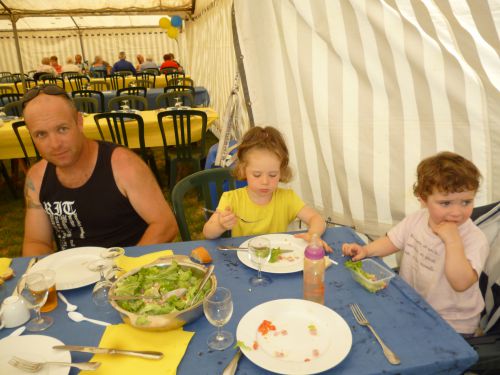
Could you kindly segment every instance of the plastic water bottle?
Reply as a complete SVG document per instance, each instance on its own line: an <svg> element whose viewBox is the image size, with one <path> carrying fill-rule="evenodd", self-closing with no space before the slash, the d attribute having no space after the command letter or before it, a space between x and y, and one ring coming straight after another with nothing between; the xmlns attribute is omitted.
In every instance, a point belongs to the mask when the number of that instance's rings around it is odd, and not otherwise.
<svg viewBox="0 0 500 375"><path fill-rule="evenodd" d="M304 268L303 272L304 288L304 299L319 303L324 305L324 274L325 270L324 253L324 248L320 245L317 234L313 234L311 241L305 250L304 257Z"/></svg>

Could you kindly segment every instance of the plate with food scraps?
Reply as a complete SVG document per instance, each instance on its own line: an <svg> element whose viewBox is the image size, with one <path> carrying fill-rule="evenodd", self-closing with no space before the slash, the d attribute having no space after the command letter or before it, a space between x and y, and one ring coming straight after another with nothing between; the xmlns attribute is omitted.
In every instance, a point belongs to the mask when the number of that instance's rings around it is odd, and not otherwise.
<svg viewBox="0 0 500 375"><path fill-rule="evenodd" d="M281 374L316 374L332 368L341 363L350 351L352 344L352 334L346 321L338 313L323 305L302 299L281 299L267 302L257 306L246 313L240 321L236 331L237 343L244 355L255 364L267 370Z"/></svg>
<svg viewBox="0 0 500 375"><path fill-rule="evenodd" d="M268 235L258 236L268 238L271 244L272 253L270 261L262 266L262 272L273 273L289 273L298 272L303 270L304 255L304 251L307 245L306 241L289 234L266 234ZM238 251L237 256L242 263L251 268L257 270L257 266L251 261L249 251ZM239 248L248 248L249 239L241 244ZM294 250L293 252L281 253L279 249L289 249Z"/></svg>

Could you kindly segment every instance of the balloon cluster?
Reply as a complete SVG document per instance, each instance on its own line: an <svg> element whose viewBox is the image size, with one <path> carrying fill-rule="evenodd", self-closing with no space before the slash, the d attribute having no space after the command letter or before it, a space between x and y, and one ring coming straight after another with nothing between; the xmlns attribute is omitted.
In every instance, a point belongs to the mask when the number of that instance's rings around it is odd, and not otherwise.
<svg viewBox="0 0 500 375"><path fill-rule="evenodd" d="M182 19L181 17L176 15L177 16L172 16L170 19L166 17L162 17L159 21L159 25L162 29L166 30L168 37L172 39L176 39L179 33L179 31L182 25Z"/></svg>

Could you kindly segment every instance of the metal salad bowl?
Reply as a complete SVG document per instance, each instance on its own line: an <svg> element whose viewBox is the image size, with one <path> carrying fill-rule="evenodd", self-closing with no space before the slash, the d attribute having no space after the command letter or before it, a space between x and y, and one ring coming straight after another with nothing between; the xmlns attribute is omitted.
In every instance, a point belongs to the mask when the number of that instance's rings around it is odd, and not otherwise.
<svg viewBox="0 0 500 375"><path fill-rule="evenodd" d="M141 267L132 270L119 277L113 284L109 293L109 299L111 306L119 312L122 319L125 323L137 328L145 330L158 331L172 330L178 328L199 318L203 313L203 298L199 298L193 305L182 310L160 315L140 314L128 311L121 307L113 297L119 298L116 293L116 288L119 283L126 278L137 273L144 268L155 267L169 267L174 259L182 269L191 268L193 273L201 279L205 274L208 268L202 265L192 262L188 256L176 255L170 257L162 257L151 263ZM210 289L206 296L210 296L214 293L217 286L216 276L212 274L209 279L211 283Z"/></svg>

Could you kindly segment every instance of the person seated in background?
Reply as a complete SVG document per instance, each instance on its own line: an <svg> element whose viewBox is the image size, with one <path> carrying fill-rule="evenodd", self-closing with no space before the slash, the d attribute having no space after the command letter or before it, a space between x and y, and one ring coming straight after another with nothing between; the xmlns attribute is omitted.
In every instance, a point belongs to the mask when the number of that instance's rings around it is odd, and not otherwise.
<svg viewBox="0 0 500 375"><path fill-rule="evenodd" d="M354 262L370 256L385 256L401 250L403 254L400 267L400 276L407 282L459 333L467 337L473 335L479 324L480 315L484 307L484 303L478 281L489 252L488 242L484 234L470 219L474 205L474 199L479 186L480 172L474 164L461 156L451 152L441 152L420 162L417 168L417 181L412 190L422 205L422 209L406 217L385 235L365 246L353 243L343 245L342 250L344 255L352 256Z"/></svg>
<svg viewBox="0 0 500 375"><path fill-rule="evenodd" d="M61 72L76 72L81 73L81 71L79 67L75 64L74 63L73 58L70 56L66 58L66 64L62 66Z"/></svg>
<svg viewBox="0 0 500 375"><path fill-rule="evenodd" d="M174 55L170 53L168 53L163 56L164 63L163 61L162 65L161 63L160 70L166 68L176 68L178 71L180 67L180 66L174 59Z"/></svg>
<svg viewBox="0 0 500 375"><path fill-rule="evenodd" d="M145 63L144 62L144 58L143 55L139 54L137 54L136 57L138 63L135 68L137 70L135 71L140 71L141 64Z"/></svg>
<svg viewBox="0 0 500 375"><path fill-rule="evenodd" d="M131 71L134 75L136 74L136 70L132 63L126 60L126 55L123 51L119 53L119 59L113 66L110 73L114 73L120 71Z"/></svg>
<svg viewBox="0 0 500 375"><path fill-rule="evenodd" d="M158 69L158 65L154 62L153 63L153 58L151 55L147 55L146 57L146 61L140 65L140 67L139 71L143 71L147 69Z"/></svg>
<svg viewBox="0 0 500 375"><path fill-rule="evenodd" d="M58 75L59 74L62 72L62 66L58 64L58 60L57 56L54 55L50 57L50 65L54 68Z"/></svg>
<svg viewBox="0 0 500 375"><path fill-rule="evenodd" d="M106 73L107 76L110 73L111 69L110 64L103 60L102 56L96 55L93 63L90 68L90 72L92 73L98 71L102 71Z"/></svg>
<svg viewBox="0 0 500 375"><path fill-rule="evenodd" d="M48 57L43 57L41 61L41 65L37 67L36 71L33 77L36 81L41 75L46 74L51 74L55 76L57 75L57 73L55 69L50 65L50 58Z"/></svg>
<svg viewBox="0 0 500 375"><path fill-rule="evenodd" d="M53 85L44 85L30 90L23 96L24 119L35 145L43 159L31 167L27 174L25 186L26 211L23 247L23 256L34 256L82 246L98 246L103 247L144 245L171 242L179 232L174 215L152 173L148 167L136 153L119 145L87 138L83 131L83 118L63 88Z"/></svg>
<svg viewBox="0 0 500 375"><path fill-rule="evenodd" d="M75 65L77 65L82 73L85 74L88 70L88 65L87 61L84 62L81 54L76 54L74 59Z"/></svg>
<svg viewBox="0 0 500 375"><path fill-rule="evenodd" d="M233 237L285 232L291 222L298 218L308 226L308 232L294 235L309 242L315 233L320 239L326 228L326 223L317 211L304 203L300 197L291 189L282 188L278 186L279 182L288 182L292 176L289 161L288 149L281 133L273 127L254 127L245 133L237 152L238 159L234 171L235 177L239 180L247 180L248 186L222 193L217 209L204 226L203 233L207 239L214 239L220 237L226 230L231 230ZM322 240L319 241L326 251L331 252L331 247ZM254 223L242 222L239 217L244 218Z"/></svg>

